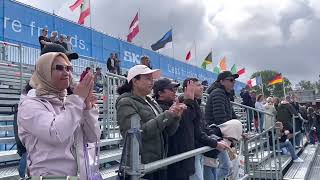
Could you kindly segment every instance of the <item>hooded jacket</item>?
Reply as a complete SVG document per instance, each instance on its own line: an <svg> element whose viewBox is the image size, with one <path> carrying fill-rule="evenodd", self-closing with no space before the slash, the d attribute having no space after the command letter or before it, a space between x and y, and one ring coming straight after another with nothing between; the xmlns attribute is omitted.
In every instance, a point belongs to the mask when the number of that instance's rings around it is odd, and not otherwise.
<svg viewBox="0 0 320 180"><path fill-rule="evenodd" d="M18 127L19 137L21 141L26 148L28 153L27 160L28 169L31 176L76 176L79 162L80 178L82 180L88 179L87 178L85 163L89 163L84 158L84 148L87 143L95 143L99 141L101 132L100 131L98 119L98 109L94 107L90 110L84 110L85 106L86 106L83 99L76 95L71 95L67 97L63 103L58 97L47 96L35 97L26 97L20 102L18 110Z"/></svg>
<svg viewBox="0 0 320 180"><path fill-rule="evenodd" d="M120 132L123 137L125 137L126 133L131 127L131 123L130 119L132 116L137 114L141 118L140 122L142 133L142 139L140 152L141 156L141 160L144 164L148 163L165 158L167 155L167 149L168 135L173 135L176 131L179 125L179 117L175 117L168 111L163 112L155 100L148 96L144 99L131 93L124 93L119 96L116 102L117 116L117 121L120 128ZM152 108L149 104L150 104L155 108L159 115L156 115Z"/></svg>
<svg viewBox="0 0 320 180"><path fill-rule="evenodd" d="M230 93L227 92L224 87L218 82L214 82L207 91L209 95L206 105L205 112L205 120L209 125L214 124L219 125L232 119L237 119L237 118L232 107L230 100Z"/></svg>

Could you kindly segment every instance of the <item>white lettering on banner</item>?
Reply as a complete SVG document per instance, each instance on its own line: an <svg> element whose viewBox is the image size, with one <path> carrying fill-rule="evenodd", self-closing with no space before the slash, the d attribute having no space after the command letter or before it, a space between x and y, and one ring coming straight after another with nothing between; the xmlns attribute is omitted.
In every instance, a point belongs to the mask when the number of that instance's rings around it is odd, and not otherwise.
<svg viewBox="0 0 320 180"><path fill-rule="evenodd" d="M17 19L11 19L8 17L4 17L3 27L6 29L9 27L13 32L18 33L24 33L22 27L22 22ZM78 48L82 50L85 50L86 48L86 44L84 40L80 39L79 39L77 35L73 35L75 36L71 36L71 42L74 48ZM36 27L37 31L37 36L40 36L42 28L43 27L38 27L35 25L36 23L35 21L31 21L29 25L30 29L30 33L31 37L35 36L36 35L34 30Z"/></svg>
<svg viewBox="0 0 320 180"><path fill-rule="evenodd" d="M173 68L175 69L175 75L180 75L180 68L178 67Z"/></svg>
<svg viewBox="0 0 320 180"><path fill-rule="evenodd" d="M173 66L170 64L168 64L168 69L169 73L170 73L174 74L175 73L175 69L174 66Z"/></svg>
<svg viewBox="0 0 320 180"><path fill-rule="evenodd" d="M31 36L33 36L34 32L35 22L33 20L30 24L31 30Z"/></svg>
<svg viewBox="0 0 320 180"><path fill-rule="evenodd" d="M20 21L14 20L12 22L12 30L16 32L21 32L21 25Z"/></svg>
<svg viewBox="0 0 320 180"><path fill-rule="evenodd" d="M131 62L136 64L140 64L140 57L141 55L133 53L134 52L124 51L124 61L126 61Z"/></svg>

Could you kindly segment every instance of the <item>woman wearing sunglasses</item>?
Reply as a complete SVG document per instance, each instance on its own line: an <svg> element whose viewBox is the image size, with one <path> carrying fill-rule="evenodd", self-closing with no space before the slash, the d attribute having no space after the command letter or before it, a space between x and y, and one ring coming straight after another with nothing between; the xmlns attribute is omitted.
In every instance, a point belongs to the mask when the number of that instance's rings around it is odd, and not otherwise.
<svg viewBox="0 0 320 180"><path fill-rule="evenodd" d="M55 176L61 178L66 178L67 176L80 177L81 180L87 179L87 175L85 165L87 163L84 157L86 143L94 143L98 141L100 137L100 131L98 121L98 110L95 105L97 99L92 92L93 84L93 77L92 73L88 73L80 83L75 87L73 95L67 96L67 87L69 86L72 73L72 67L67 57L63 53L51 52L43 55L38 59L36 66L36 70L32 76L30 84L36 91L36 97L27 97L20 102L18 112L18 130L20 139L27 150L27 159L28 175L34 177L39 177Z"/></svg>

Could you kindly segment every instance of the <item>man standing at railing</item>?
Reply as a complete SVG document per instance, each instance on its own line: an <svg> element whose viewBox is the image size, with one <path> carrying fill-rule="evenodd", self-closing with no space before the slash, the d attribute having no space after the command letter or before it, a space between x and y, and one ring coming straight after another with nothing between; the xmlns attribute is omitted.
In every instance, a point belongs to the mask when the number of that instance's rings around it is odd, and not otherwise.
<svg viewBox="0 0 320 180"><path fill-rule="evenodd" d="M295 109L290 103L290 96L288 96L284 99L286 100L281 101L281 104L279 105L276 117L277 121L281 122L283 125L283 129L289 133L290 133L290 138L289 139L293 142L292 138L294 130L293 121L293 116L298 116L298 112Z"/></svg>
<svg viewBox="0 0 320 180"><path fill-rule="evenodd" d="M208 92L209 96L206 104L205 113L205 120L206 120L208 124L214 124L219 125L223 123L232 119L237 119L237 117L234 112L234 111L230 102L231 91L234 89L235 79L239 77L239 75L237 74L233 74L229 71L224 71L218 75L217 79L210 87L207 92Z"/></svg>
<svg viewBox="0 0 320 180"><path fill-rule="evenodd" d="M214 124L219 125L233 119L237 119L237 118L231 104L230 99L231 93L234 88L235 80L240 75L236 74L233 74L229 71L224 71L219 74L216 81L211 85L207 91L209 95L206 105L205 110L205 120L208 125ZM217 175L216 175L219 180L224 178L230 173L231 169L231 162L229 157L226 151L220 153L219 161L220 161L219 167L217 170Z"/></svg>
<svg viewBox="0 0 320 180"><path fill-rule="evenodd" d="M187 109L182 114L179 128L173 136L169 137L168 142L168 156L171 156L186 152L205 145L222 150L228 147L222 142L217 143L217 140L213 139L206 135L202 130L201 120L202 114L200 107L200 102L203 92L203 87L198 79L194 78L188 78L183 82L184 95L179 97L179 101L187 105ZM201 161L203 155L197 155L195 158L193 157L168 166L168 180L203 180L203 167ZM172 82L168 79L162 79L155 82L154 89L155 96L159 104L164 110L168 110L174 102L175 97L175 93L179 84ZM200 143L198 146L196 142Z"/></svg>
<svg viewBox="0 0 320 180"><path fill-rule="evenodd" d="M242 104L250 107L254 107L254 103L253 102L249 91L250 89L251 88L247 85L240 94L241 97L243 102L242 103ZM246 109L247 119L247 132L251 130L251 126L253 118L253 111L249 109Z"/></svg>

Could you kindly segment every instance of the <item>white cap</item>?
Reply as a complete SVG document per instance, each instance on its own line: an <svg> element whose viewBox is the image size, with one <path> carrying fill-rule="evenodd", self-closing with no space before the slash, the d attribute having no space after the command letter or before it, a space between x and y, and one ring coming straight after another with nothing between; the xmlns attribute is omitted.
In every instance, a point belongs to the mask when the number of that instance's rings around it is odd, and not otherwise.
<svg viewBox="0 0 320 180"><path fill-rule="evenodd" d="M148 67L144 65L135 65L135 66L129 69L127 77L127 81L129 82L136 76L142 74L152 74L154 80L155 79L161 78L160 77L161 73L159 69L156 69L152 70Z"/></svg>

